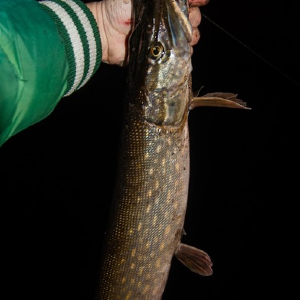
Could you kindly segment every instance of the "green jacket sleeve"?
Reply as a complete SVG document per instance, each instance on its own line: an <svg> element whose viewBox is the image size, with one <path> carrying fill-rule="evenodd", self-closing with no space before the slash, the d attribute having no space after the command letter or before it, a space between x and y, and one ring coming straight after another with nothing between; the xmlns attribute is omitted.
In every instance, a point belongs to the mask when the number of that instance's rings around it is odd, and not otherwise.
<svg viewBox="0 0 300 300"><path fill-rule="evenodd" d="M12 136L48 116L53 110L62 97L67 96L83 86L91 77L99 67L101 56L101 46L100 37L96 22L87 6L78 0L51 0L47 1L23 0L0 0L0 146Z"/></svg>

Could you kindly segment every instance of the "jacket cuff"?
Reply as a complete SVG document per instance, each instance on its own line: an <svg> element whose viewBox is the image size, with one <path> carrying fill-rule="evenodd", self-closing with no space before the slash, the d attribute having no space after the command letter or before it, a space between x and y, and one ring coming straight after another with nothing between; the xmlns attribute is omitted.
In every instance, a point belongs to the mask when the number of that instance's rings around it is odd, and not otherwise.
<svg viewBox="0 0 300 300"><path fill-rule="evenodd" d="M85 4L78 0L48 0L39 2L47 13L51 16L55 23L64 42L67 58L69 65L69 71L67 83L67 89L64 96L68 96L83 86L94 74L99 67L102 55L100 36L99 30L95 19L88 7Z"/></svg>

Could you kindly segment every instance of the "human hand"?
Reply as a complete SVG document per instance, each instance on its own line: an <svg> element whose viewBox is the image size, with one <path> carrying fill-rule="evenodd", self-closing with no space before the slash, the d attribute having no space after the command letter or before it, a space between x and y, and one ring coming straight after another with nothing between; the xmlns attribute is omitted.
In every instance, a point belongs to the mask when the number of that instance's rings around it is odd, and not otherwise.
<svg viewBox="0 0 300 300"><path fill-rule="evenodd" d="M109 64L124 65L126 60L127 48L127 42L131 29L131 15L132 11L131 6L131 0L102 0L102 1L86 3L87 5L92 12L97 22L100 32L102 47L102 61ZM189 0L190 8L189 13L189 17L193 30L193 37L190 45L193 46L198 43L200 36L198 27L201 21L201 15L199 7L207 4L210 0Z"/></svg>
<svg viewBox="0 0 300 300"><path fill-rule="evenodd" d="M193 28L193 36L192 40L190 44L192 46L196 45L199 41L200 37L200 32L198 26L200 25L201 19L201 13L199 7L202 6L206 5L210 0L189 0L189 6L190 4L189 13L189 19L191 24Z"/></svg>

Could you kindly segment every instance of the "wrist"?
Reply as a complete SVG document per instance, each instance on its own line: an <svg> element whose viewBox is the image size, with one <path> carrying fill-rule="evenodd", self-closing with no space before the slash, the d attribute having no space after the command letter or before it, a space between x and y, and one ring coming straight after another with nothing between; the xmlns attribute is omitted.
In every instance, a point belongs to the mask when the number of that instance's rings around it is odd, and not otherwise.
<svg viewBox="0 0 300 300"><path fill-rule="evenodd" d="M100 36L102 51L102 59L100 59L104 62L108 62L108 42L107 37L105 33L105 23L106 18L103 7L103 1L98 1L96 2L92 2L86 3L87 7L89 8L93 15L95 19L98 26Z"/></svg>
<svg viewBox="0 0 300 300"><path fill-rule="evenodd" d="M97 23L100 34L100 38L102 43L102 62L122 66L126 64L127 58L127 52L128 46L127 44L132 22L131 17L131 1L119 0L103 0L99 2L96 1L86 4L94 16Z"/></svg>

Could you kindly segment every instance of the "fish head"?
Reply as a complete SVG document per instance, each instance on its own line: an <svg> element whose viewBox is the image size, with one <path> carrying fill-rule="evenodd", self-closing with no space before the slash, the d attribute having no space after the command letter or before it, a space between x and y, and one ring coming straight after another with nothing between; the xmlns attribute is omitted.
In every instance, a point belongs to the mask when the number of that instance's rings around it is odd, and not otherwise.
<svg viewBox="0 0 300 300"><path fill-rule="evenodd" d="M140 110L147 121L154 124L164 126L180 124L187 113L191 90L190 81L190 77L192 69L191 60L191 48L190 43L192 36L192 28L188 18L188 7L187 0L158 0L148 1L140 0L135 11L135 27L130 38L129 87L134 100L133 104Z"/></svg>

